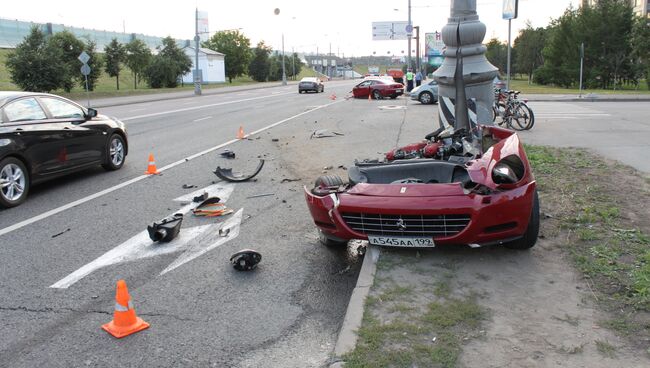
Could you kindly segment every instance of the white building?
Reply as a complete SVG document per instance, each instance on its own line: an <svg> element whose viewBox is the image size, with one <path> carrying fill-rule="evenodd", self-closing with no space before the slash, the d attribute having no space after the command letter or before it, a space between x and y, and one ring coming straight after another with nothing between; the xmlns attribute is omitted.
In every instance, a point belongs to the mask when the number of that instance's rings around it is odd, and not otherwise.
<svg viewBox="0 0 650 368"><path fill-rule="evenodd" d="M225 55L216 51L205 48L199 48L199 55L198 60L199 68L202 73L202 79L203 83L222 83L226 81L225 74ZM192 60L192 71L191 71L183 76L183 83L190 84L194 83L193 77L193 73L195 66L195 48L190 46L183 48L183 50Z"/></svg>

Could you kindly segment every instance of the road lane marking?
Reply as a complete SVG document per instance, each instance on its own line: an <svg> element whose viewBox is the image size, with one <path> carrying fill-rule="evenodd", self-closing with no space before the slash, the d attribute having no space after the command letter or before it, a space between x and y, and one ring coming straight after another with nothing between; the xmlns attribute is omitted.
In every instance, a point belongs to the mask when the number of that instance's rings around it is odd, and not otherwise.
<svg viewBox="0 0 650 368"><path fill-rule="evenodd" d="M4 228L0 229L0 236L4 235L60 213L72 208L80 205L145 179L153 177L148 175L142 175L128 180L124 182L66 204ZM204 150L158 169L159 172L163 172L177 166L209 153L218 150L238 141L238 139L233 139ZM245 136L246 137L265 131L282 124L307 114L344 101L346 100L338 100L297 114L274 123L250 133Z"/></svg>
<svg viewBox="0 0 650 368"><path fill-rule="evenodd" d="M129 110L129 112L133 112L146 110L148 108L144 107L146 108L140 108Z"/></svg>
<svg viewBox="0 0 650 368"><path fill-rule="evenodd" d="M205 117L193 120L192 122L197 122L205 120L212 118L212 116L209 116Z"/></svg>
<svg viewBox="0 0 650 368"><path fill-rule="evenodd" d="M178 237L167 243L155 243L149 238L148 231L144 230L85 265L53 284L49 288L67 288L79 281L93 272L106 266L177 252L187 248L190 252L182 259L188 259L183 262L179 261L180 255L168 268L174 265L173 269L205 253L197 254L196 246L192 246L199 240L199 236L207 231L210 234L219 234L219 229L224 228L226 222L187 228L182 228ZM234 190L234 184L226 183L224 184L216 184L199 190L192 194L199 192L208 192L209 196L215 196L220 198L222 203L226 202ZM190 199L190 203L169 215L176 213L186 214L199 205ZM231 229L227 237L221 237L227 241L235 238L239 233L238 227L235 232L234 225L228 223ZM185 202L187 194L174 200L175 201ZM241 221L241 208L239 212L239 224ZM200 238L207 241L206 235Z"/></svg>
<svg viewBox="0 0 650 368"><path fill-rule="evenodd" d="M154 113L132 116L130 117L120 118L121 121L127 121L170 114L194 110L226 105L231 104L250 101L255 100L271 98L276 97L283 95L291 94L291 92L287 92L280 94L268 95L237 100L220 102L218 103L208 104L172 110L158 112Z"/></svg>

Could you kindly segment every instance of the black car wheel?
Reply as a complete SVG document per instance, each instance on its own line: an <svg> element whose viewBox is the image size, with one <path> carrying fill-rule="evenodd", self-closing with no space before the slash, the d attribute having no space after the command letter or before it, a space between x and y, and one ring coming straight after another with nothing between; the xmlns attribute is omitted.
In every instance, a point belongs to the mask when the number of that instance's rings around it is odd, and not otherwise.
<svg viewBox="0 0 650 368"><path fill-rule="evenodd" d="M8 208L17 206L24 202L28 193L30 185L29 174L23 162L13 157L8 157L1 161L0 162L0 206L3 207Z"/></svg>
<svg viewBox="0 0 650 368"><path fill-rule="evenodd" d="M373 99L379 100L382 99L381 92L380 94L379 90L374 90L373 89L372 94Z"/></svg>
<svg viewBox="0 0 650 368"><path fill-rule="evenodd" d="M433 102L433 96L430 92L426 91L422 93L421 93L419 97L419 101L423 104L432 104Z"/></svg>
<svg viewBox="0 0 650 368"><path fill-rule="evenodd" d="M123 165L125 160L126 154L126 146L124 141L122 137L118 134L113 134L110 138L106 150L106 158L105 162L102 166L107 170L111 171L120 169Z"/></svg>
<svg viewBox="0 0 650 368"><path fill-rule="evenodd" d="M540 221L539 210L539 201L536 189L534 193L533 206L528 225L525 233L521 238L503 245L507 248L522 250L528 249L533 247L537 240L539 232Z"/></svg>

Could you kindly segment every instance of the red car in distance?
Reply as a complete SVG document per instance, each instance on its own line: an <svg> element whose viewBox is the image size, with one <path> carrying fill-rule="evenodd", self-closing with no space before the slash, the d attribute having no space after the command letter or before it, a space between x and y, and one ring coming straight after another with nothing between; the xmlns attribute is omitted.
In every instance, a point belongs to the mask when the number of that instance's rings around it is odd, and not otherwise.
<svg viewBox="0 0 650 368"><path fill-rule="evenodd" d="M395 82L387 78L379 78L375 79L366 79L354 87L352 91L354 98L367 98L370 96L374 99L380 99L387 97L394 99L403 94L404 92L404 85Z"/></svg>

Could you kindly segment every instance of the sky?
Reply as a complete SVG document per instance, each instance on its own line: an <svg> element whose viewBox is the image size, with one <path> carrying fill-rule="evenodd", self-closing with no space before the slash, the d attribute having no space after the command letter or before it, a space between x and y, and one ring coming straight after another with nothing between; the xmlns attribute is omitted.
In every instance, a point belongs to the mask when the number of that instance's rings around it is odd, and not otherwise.
<svg viewBox="0 0 650 368"><path fill-rule="evenodd" d="M48 22L109 31L123 31L164 37L168 35L180 39L191 39L194 35L194 10L208 11L210 32L227 29L238 29L250 39L252 47L261 41L277 50L281 49L283 33L286 53L292 50L309 53L325 53L330 52L343 56L385 55L389 54L400 55L408 52L407 41L372 41L372 22L389 21L406 21L408 17L408 0L239 0L235 1L199 0L112 0L108 1L86 0L23 0L11 2L11 6L4 6L0 17L43 23ZM552 18L558 18L569 5L577 6L578 0L519 0L519 17L512 21L512 40L516 37L517 32L529 22L535 27L545 27ZM450 0L411 0L413 26L420 26L421 34L441 30L450 14ZM501 18L502 0L477 0L477 9L480 19L487 27L485 42L494 37L507 41L508 35L508 22ZM280 9L279 15L274 14L275 8Z"/></svg>

